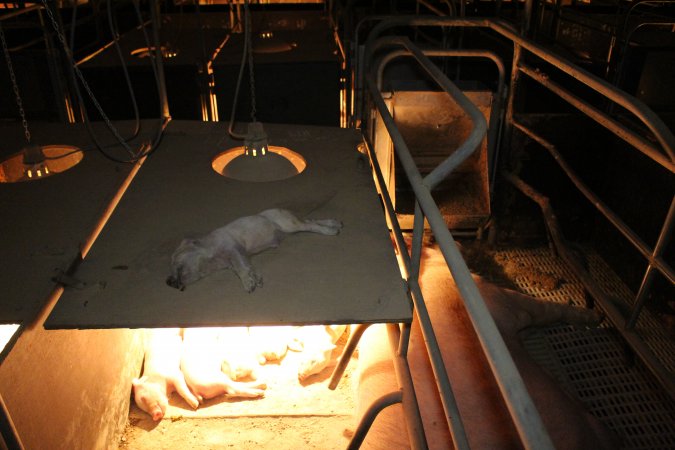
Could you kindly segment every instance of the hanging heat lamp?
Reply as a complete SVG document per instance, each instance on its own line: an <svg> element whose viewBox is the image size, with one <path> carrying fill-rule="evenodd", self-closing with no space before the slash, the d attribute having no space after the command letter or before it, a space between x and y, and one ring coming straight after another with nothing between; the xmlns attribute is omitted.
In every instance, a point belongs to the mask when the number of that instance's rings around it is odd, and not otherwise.
<svg viewBox="0 0 675 450"><path fill-rule="evenodd" d="M232 138L244 141L244 146L232 148L216 156L212 162L214 170L225 177L241 181L265 182L281 180L295 176L305 169L306 164L302 156L291 150L283 147L270 146L262 123L257 121L256 116L255 91L255 83L253 65L253 53L251 41L251 20L248 0L244 0L244 48L238 81L234 98L230 126L228 132ZM249 70L251 106L251 121L247 127L247 133L243 135L234 132L233 126L239 89L244 67L247 61Z"/></svg>
<svg viewBox="0 0 675 450"><path fill-rule="evenodd" d="M10 156L0 162L0 182L7 183L38 180L65 171L80 162L83 156L81 151L77 148L72 146L53 145L43 146L34 144L31 140L31 135L23 106L22 100L2 26L0 25L0 38L9 73L16 102L23 125L26 145L21 151Z"/></svg>

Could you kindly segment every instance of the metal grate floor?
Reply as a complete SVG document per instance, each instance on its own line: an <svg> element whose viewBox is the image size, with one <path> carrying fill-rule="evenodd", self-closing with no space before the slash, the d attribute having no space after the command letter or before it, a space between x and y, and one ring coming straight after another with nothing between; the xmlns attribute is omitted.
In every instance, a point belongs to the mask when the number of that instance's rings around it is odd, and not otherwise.
<svg viewBox="0 0 675 450"><path fill-rule="evenodd" d="M664 392L641 362L630 358L618 333L608 323L594 329L580 329L564 324L541 329L527 330L522 337L524 345L536 361L561 383L562 387L580 399L592 413L623 438L625 449L675 449L675 402ZM554 290L544 290L528 278L525 271L513 280L523 291L538 298L561 303L584 305L583 287L566 268L561 260L553 255L548 248L504 250L496 252L495 258L498 262L515 261L525 267L534 267L559 279L560 283ZM644 309L636 328L667 368L675 374L675 342L666 335L656 318ZM589 269L594 278L605 291L628 309L634 296L600 257L592 253L585 253Z"/></svg>

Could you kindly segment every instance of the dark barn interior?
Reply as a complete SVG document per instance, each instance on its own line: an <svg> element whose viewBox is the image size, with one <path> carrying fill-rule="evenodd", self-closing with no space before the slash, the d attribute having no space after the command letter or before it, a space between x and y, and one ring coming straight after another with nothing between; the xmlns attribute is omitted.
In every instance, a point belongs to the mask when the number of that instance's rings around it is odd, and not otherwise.
<svg viewBox="0 0 675 450"><path fill-rule="evenodd" d="M0 228L3 293L0 297L0 449L280 448L675 448L675 287L673 227L675 220L675 6L674 0L392 0L385 2L353 0L43 0L35 2L0 2L0 159ZM133 380L148 372L153 329L179 329L185 346L191 329L244 329L247 337L268 328L273 341L290 329L299 336L319 324L323 334L304 338L304 348L255 365L267 379L264 399L239 399L229 391L192 408L175 392L159 420L152 420L134 395ZM341 225L336 232L292 233L270 246L245 250L259 274L248 287L233 256L195 284L176 282L176 247L184 237L200 243L217 227L271 208L284 208L313 223L337 218ZM335 326L345 326L328 344L327 366L304 380L295 369Z"/></svg>

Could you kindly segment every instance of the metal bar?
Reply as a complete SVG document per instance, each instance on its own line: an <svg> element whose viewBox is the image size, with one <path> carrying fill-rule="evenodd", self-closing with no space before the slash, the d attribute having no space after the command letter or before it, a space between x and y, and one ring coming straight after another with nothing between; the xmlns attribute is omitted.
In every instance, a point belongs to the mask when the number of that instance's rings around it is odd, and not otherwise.
<svg viewBox="0 0 675 450"><path fill-rule="evenodd" d="M510 94L507 101L504 128L504 138L505 142L512 142L512 124L515 108L515 94L517 91L520 80L520 72L516 69L522 56L521 46L514 42L513 60L511 70L511 79L509 91Z"/></svg>
<svg viewBox="0 0 675 450"><path fill-rule="evenodd" d="M430 11L438 16L445 16L448 14L446 14L442 11L434 6L432 4L425 0L418 0L415 2L419 5L420 4L427 8Z"/></svg>
<svg viewBox="0 0 675 450"><path fill-rule="evenodd" d="M1 395L0 396L0 434L5 445L8 450L23 450L24 448L19 435L11 418L7 407Z"/></svg>
<svg viewBox="0 0 675 450"><path fill-rule="evenodd" d="M389 218L396 246L401 259L403 275L407 281L411 268L410 256L408 255L406 246L402 236L402 231L396 217L395 209L392 202L380 167L376 156L373 151L372 146L369 142L364 142L374 173L375 171L377 185L380 192L385 208L385 212Z"/></svg>
<svg viewBox="0 0 675 450"><path fill-rule="evenodd" d="M461 19L431 16L399 16L384 20L374 27L369 34L367 44L373 42L384 30L396 26L445 26L482 27L491 29L540 58L631 112L646 125L661 145L671 162L675 162L675 136L654 111L642 102L624 92L602 79L557 56L549 50L521 36L509 25L500 20L478 19Z"/></svg>
<svg viewBox="0 0 675 450"><path fill-rule="evenodd" d="M490 125L488 129L488 153L492 166L491 177L491 192L493 187L494 177L495 160L498 153L499 134L503 123L503 104L505 93L505 68L502 60L495 53L485 50L445 49L447 50L428 49L424 48L422 51L424 55L432 57L472 57L489 59L495 63L498 71L498 87L494 104L491 113ZM412 56L411 52L407 50L390 51L379 60L377 68L377 85L381 87L383 83L384 70L387 64L396 58L403 56Z"/></svg>
<svg viewBox="0 0 675 450"><path fill-rule="evenodd" d="M508 27L501 22L490 21L489 25L491 29L518 43L525 49L549 63L629 111L642 121L658 140L671 162L675 162L675 136L654 111L641 101L619 89L602 79L557 56L549 50L517 35Z"/></svg>
<svg viewBox="0 0 675 450"><path fill-rule="evenodd" d="M75 66L79 66L88 61L92 59L96 56L108 49L110 47L115 44L115 39L112 40L96 50L90 54L82 58L74 63ZM144 22L139 26L135 29L140 29L147 26L151 23L151 20L148 20Z"/></svg>
<svg viewBox="0 0 675 450"><path fill-rule="evenodd" d="M457 404L449 381L436 336L433 332L431 321L417 278L412 276L411 259L404 241L388 191L378 162L371 145L367 144L367 150L380 187L381 196L384 200L385 208L391 222L395 240L405 277L408 283L413 303L430 361L432 370L446 417L446 421L452 436L455 447L461 449L468 448L468 442Z"/></svg>
<svg viewBox="0 0 675 450"><path fill-rule="evenodd" d="M419 409L409 365L405 356L399 352L399 347L401 340L401 332L398 324L392 323L386 324L392 352L394 355L393 361L398 384L402 393L402 404L404 411L405 421L411 448L417 450L423 450L428 448Z"/></svg>
<svg viewBox="0 0 675 450"><path fill-rule="evenodd" d="M490 348L492 343L498 347L501 336L495 337L485 334L495 324L489 316L487 326L474 320L474 309L479 316L483 304L472 280L468 283L464 278L464 270L468 271L436 206L428 191L421 183L421 177L375 83L370 74L365 77L366 85L389 133L422 210L427 217L441 250L457 283L492 368L525 446L536 448L551 447L550 438L544 433L541 442L530 440L526 433L544 430L536 411L528 411L528 407L522 408L522 403L514 407L521 407L519 411L512 410L514 397L508 397L510 392L501 381L505 374L503 369L500 377L498 368L509 367L509 362L504 363L492 358L500 358ZM522 52L527 51L533 54L631 112L652 132L662 147L667 157L657 155L663 161L675 162L675 137L658 116L643 103L599 78L558 57L548 50L524 38L503 22L483 19L464 19L410 16L400 16L384 20L374 27L367 40L367 51L383 31L394 26L462 26L487 28L514 42L514 74L511 92L515 92L519 70L516 66ZM647 366L659 362L648 357L651 352L637 334L623 328L623 318L613 305L607 301L606 311L632 347L640 354L644 350ZM505 132L507 138L510 133L509 123L514 111L512 94L509 99ZM527 414L534 412L539 425L527 421ZM410 286L414 301L417 287L413 279ZM661 379L665 386L674 382L670 379ZM516 371L516 385L523 383ZM514 381L506 375L505 380ZM365 51L369 58L373 54ZM524 398L530 400L526 392ZM601 290L597 295L604 295Z"/></svg>
<svg viewBox="0 0 675 450"><path fill-rule="evenodd" d="M81 245L79 253L71 263L65 273L74 273L78 266L86 256L103 229L128 188L145 161L146 157L141 157L133 166L106 207L98 221L84 241ZM55 286L47 299L27 328L31 330L42 326L53 309L64 290L63 286L57 284ZM146 152L146 147L142 146L139 150L141 154Z"/></svg>
<svg viewBox="0 0 675 450"><path fill-rule="evenodd" d="M36 5L38 4L27 7L18 9L15 11L1 15L0 17L0 21L2 21L16 17L35 10L42 9L42 5Z"/></svg>
<svg viewBox="0 0 675 450"><path fill-rule="evenodd" d="M385 104L384 100L375 83L372 74L368 74L366 78L367 86L393 142L395 149L422 209L430 225L442 253L456 282L489 363L520 436L526 447L534 449L552 449L553 445L548 435L501 336L455 243L436 204L424 183L406 144ZM420 322L426 338L434 333L429 323L423 323L420 314ZM447 418L452 423L446 403L444 402ZM415 305L419 315L422 309L419 301ZM416 283L413 279L409 286L414 290ZM444 367L434 367L434 370L444 370ZM442 392L443 400L447 394Z"/></svg>
<svg viewBox="0 0 675 450"><path fill-rule="evenodd" d="M672 201L665 221L656 243L654 250L651 256L653 260L660 259L660 257L666 249L670 241L672 235L675 218L675 196ZM634 328L639 314L645 302L653 280L653 271L654 265L650 261L639 289L636 297L634 310L626 325L628 329ZM671 283L675 283L671 278Z"/></svg>
<svg viewBox="0 0 675 450"><path fill-rule="evenodd" d="M379 413L387 407L402 402L402 395L401 391L395 391L378 398L366 411L362 419L361 419L347 448L349 450L358 450L361 446L371 426Z"/></svg>
<svg viewBox="0 0 675 450"><path fill-rule="evenodd" d="M549 231L557 252L581 282L589 293L600 305L608 318L615 326L627 343L640 357L643 362L658 380L668 394L675 400L675 378L672 373L668 371L636 332L626 328L626 322L621 312L598 285L588 272L564 243L564 238L555 218L555 214L550 206L549 200L513 174L503 173L504 178L513 184L519 190L538 204L542 210Z"/></svg>
<svg viewBox="0 0 675 450"><path fill-rule="evenodd" d="M627 225L592 191L586 185L577 175L564 159L555 146L524 125L514 121L513 126L535 141L547 150L553 157L577 188L610 222L648 261L650 265L656 267L660 272L666 276L671 283L675 283L675 272L659 254L655 255L657 249L653 250ZM669 215L669 219L672 227L672 206ZM669 234L664 227L662 234ZM660 240L665 237L661 235ZM663 247L659 249L663 252Z"/></svg>
<svg viewBox="0 0 675 450"><path fill-rule="evenodd" d="M360 324L351 327L349 339L344 349L341 357L338 361L336 366L332 374L328 387L331 390L335 390L349 362L351 357L355 350L363 334L370 324Z"/></svg>
<svg viewBox="0 0 675 450"><path fill-rule="evenodd" d="M369 54L382 46L396 44L402 46L412 53L416 60L422 67L436 82L464 111L469 117L473 124L470 134L455 152L430 172L423 180L425 185L432 189L442 181L477 149L487 132L487 123L482 113L478 109L455 84L451 82L439 68L415 45L406 37L386 37L372 43Z"/></svg>
<svg viewBox="0 0 675 450"><path fill-rule="evenodd" d="M355 98L354 106L351 112L351 122L353 127L359 125L362 119L363 97L364 88L363 87L363 77L364 55L363 51L365 46L359 44L359 32L363 24L373 21L386 19L391 16L375 15L377 16L367 16L360 20L356 25L354 33L353 56L353 69L355 77L352 84Z"/></svg>
<svg viewBox="0 0 675 450"><path fill-rule="evenodd" d="M371 43L372 47L368 49L368 54L372 54L377 48L386 45L397 44L406 47L420 64L433 78L467 113L475 124L471 134L455 153L448 158L432 171L423 181L428 193L436 185L446 177L474 151L485 135L487 126L484 118L482 114L450 80L415 46L406 38L381 38ZM421 250L416 248L421 246L421 236L423 231L424 221L424 217L422 214L420 198L415 190L418 201L415 208L413 242L413 271L412 275L416 277L417 273L415 267L419 264L416 258ZM389 126L386 126L394 143L394 147L398 152L400 144L403 140L401 136L400 140L395 139ZM542 444L547 439L550 444L550 439L544 430L544 438L537 437ZM491 319L482 299L478 294L483 309ZM415 167L415 172L420 175L412 158L410 155L411 167ZM512 360L509 361L518 378L520 377L516 370ZM504 345L501 337L495 327L494 329L502 345ZM505 386L500 382L499 377L495 372L495 376L501 388ZM461 281L455 276L458 286L461 292ZM514 420L518 426L519 421L523 419L514 416ZM443 229L449 234L443 218ZM528 442L531 436L523 438L523 442ZM380 97L380 86L377 86L376 91ZM414 181L410 177L410 173L406 170L412 185ZM523 432L521 438L526 434L532 432L528 430ZM475 286L475 284L469 275L469 282ZM387 124L382 111L379 112L383 117L383 121ZM540 429L544 429L538 416ZM508 398L504 390L502 393L506 399ZM473 322L475 327L479 319ZM399 158L403 160L401 153L399 153ZM433 206L438 210L436 206L432 199ZM461 262L466 266L460 255ZM435 234L438 231L432 228ZM391 117L389 113L387 108L387 114ZM519 383L522 385L522 378ZM520 432L522 427L518 427ZM371 92L374 97L375 93ZM368 81L371 81L370 76ZM494 321L492 323L494 327Z"/></svg>
<svg viewBox="0 0 675 450"><path fill-rule="evenodd" d="M665 156L646 139L629 130L623 125L598 109L588 104L554 82L545 74L522 63L518 68L520 72L525 74L553 92L583 113L650 158L671 172L675 172L675 164Z"/></svg>
<svg viewBox="0 0 675 450"><path fill-rule="evenodd" d="M162 108L162 117L165 119L170 119L170 115L166 88L166 84L163 65L163 60L162 49L159 32L161 24L161 20L158 0L152 0L149 4L151 15L153 37L153 41L155 48L154 64L156 65L156 69L161 108Z"/></svg>

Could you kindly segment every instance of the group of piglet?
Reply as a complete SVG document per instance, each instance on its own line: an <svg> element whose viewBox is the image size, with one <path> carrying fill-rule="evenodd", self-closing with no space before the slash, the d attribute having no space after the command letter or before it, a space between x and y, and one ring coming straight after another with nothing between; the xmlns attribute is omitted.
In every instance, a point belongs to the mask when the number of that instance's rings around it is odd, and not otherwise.
<svg viewBox="0 0 675 450"><path fill-rule="evenodd" d="M329 365L332 353L340 336L347 330L345 325L295 326L203 328L177 328L148 330L142 376L132 380L134 398L138 407L150 415L155 422L161 420L165 415L170 395L175 391L194 409L206 400L223 395L230 397L257 398L264 396L267 383L259 379L258 370L262 364L283 359L288 350L301 352L297 378L302 382L312 375L319 373Z"/></svg>

